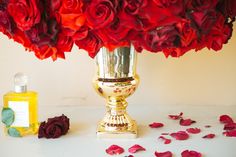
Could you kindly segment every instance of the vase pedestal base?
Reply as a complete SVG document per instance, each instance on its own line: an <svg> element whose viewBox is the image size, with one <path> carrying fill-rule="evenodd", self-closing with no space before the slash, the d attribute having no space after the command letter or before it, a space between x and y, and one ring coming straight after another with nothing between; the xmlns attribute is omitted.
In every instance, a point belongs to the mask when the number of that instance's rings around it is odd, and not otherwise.
<svg viewBox="0 0 236 157"><path fill-rule="evenodd" d="M103 122L100 122L97 129L97 137L101 139L109 138L109 139L113 138L124 139L132 139L137 138L138 133L137 129L137 125L135 121L133 119L132 124L132 125L125 128L125 129L122 127L105 127L103 124Z"/></svg>

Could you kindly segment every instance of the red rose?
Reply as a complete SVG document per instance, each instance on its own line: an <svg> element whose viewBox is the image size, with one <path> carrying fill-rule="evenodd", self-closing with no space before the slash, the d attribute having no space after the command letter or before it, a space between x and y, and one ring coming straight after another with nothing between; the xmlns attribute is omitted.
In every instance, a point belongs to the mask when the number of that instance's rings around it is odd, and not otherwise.
<svg viewBox="0 0 236 157"><path fill-rule="evenodd" d="M83 5L81 0L63 0L59 11L60 18L62 26L62 27L71 29L72 30L76 32L78 30L84 25L86 18L82 12L82 7Z"/></svg>
<svg viewBox="0 0 236 157"><path fill-rule="evenodd" d="M217 6L218 9L222 12L225 17L230 17L232 20L236 15L236 1L234 0L220 0L219 4Z"/></svg>
<svg viewBox="0 0 236 157"><path fill-rule="evenodd" d="M213 8L215 8L215 7L218 2L218 0L188 0L188 2L187 7L196 11L202 11L209 10Z"/></svg>
<svg viewBox="0 0 236 157"><path fill-rule="evenodd" d="M8 15L7 11L3 10L2 11L0 7L0 32L2 32L7 35L8 35L9 39L11 36L10 34L14 33L13 32L13 28L12 23L13 23L10 18L9 13Z"/></svg>
<svg viewBox="0 0 236 157"><path fill-rule="evenodd" d="M80 48L86 50L89 54L90 57L94 58L98 52L101 47L102 47L102 43L100 38L95 35L96 34L91 31L83 30L87 33L80 32L80 34L82 34L79 39L75 41L75 44ZM87 36L86 37L83 35L87 34ZM79 36L78 33L77 36Z"/></svg>
<svg viewBox="0 0 236 157"><path fill-rule="evenodd" d="M208 48L208 49L212 49L216 51L221 50L223 45L223 44L227 43L227 42L230 38L232 34L232 24L225 24L225 18L221 15L219 15L217 21L209 33L209 34L205 40L206 40L206 44Z"/></svg>
<svg viewBox="0 0 236 157"><path fill-rule="evenodd" d="M38 138L43 138L41 137L50 138L57 138L61 136L61 135L65 135L68 132L69 128L69 119L64 115L61 116L52 118L49 118L47 122L42 122L39 128L39 131Z"/></svg>
<svg viewBox="0 0 236 157"><path fill-rule="evenodd" d="M173 26L166 26L161 29L157 30L152 30L144 33L144 35L143 39L144 39L143 43L139 43L144 46L144 48L150 51L155 52L161 51L166 48L170 48L175 47L179 44L178 40L179 41L178 33L175 27Z"/></svg>
<svg viewBox="0 0 236 157"><path fill-rule="evenodd" d="M215 23L217 19L217 12L212 10L210 11L198 12L194 12L191 14L192 18L192 19L195 23L197 28L200 33L207 34Z"/></svg>
<svg viewBox="0 0 236 157"><path fill-rule="evenodd" d="M8 7L7 6L8 11L13 18L17 25L19 29L23 30L21 31L29 30L31 27L40 22L41 16L40 0L29 0L31 1L25 0L9 0Z"/></svg>
<svg viewBox="0 0 236 157"><path fill-rule="evenodd" d="M177 22L176 26L179 32L180 36L181 47L188 47L193 41L197 40L197 34L196 30L191 27L190 25L190 21L182 21L178 23Z"/></svg>
<svg viewBox="0 0 236 157"><path fill-rule="evenodd" d="M184 7L184 3L183 0L153 0L157 5L158 7L163 8L170 10L173 14L177 15L183 12Z"/></svg>
<svg viewBox="0 0 236 157"><path fill-rule="evenodd" d="M117 9L118 4L118 0L111 1L109 0L93 0L87 4L85 12L86 17L89 28L90 27L94 29L96 29L104 27L108 25L114 20L117 11L116 7Z"/></svg>

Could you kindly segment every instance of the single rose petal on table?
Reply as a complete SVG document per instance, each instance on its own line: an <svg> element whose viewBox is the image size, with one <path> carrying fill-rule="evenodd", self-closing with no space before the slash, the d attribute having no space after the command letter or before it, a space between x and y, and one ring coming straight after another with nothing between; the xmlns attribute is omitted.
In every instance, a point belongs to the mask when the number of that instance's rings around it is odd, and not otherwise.
<svg viewBox="0 0 236 157"><path fill-rule="evenodd" d="M127 155L129 156L124 156L127 157L135 157L132 155Z"/></svg>
<svg viewBox="0 0 236 157"><path fill-rule="evenodd" d="M201 129L197 128L190 128L186 129L187 132L193 134L197 134L201 132Z"/></svg>
<svg viewBox="0 0 236 157"><path fill-rule="evenodd" d="M134 145L128 149L128 152L131 153L135 153L139 151L145 151L147 150L143 147L137 144Z"/></svg>
<svg viewBox="0 0 236 157"><path fill-rule="evenodd" d="M181 126L189 126L194 123L196 123L196 121L189 119L180 119L180 122L179 122Z"/></svg>
<svg viewBox="0 0 236 157"><path fill-rule="evenodd" d="M161 135L169 135L169 133L161 133Z"/></svg>
<svg viewBox="0 0 236 157"><path fill-rule="evenodd" d="M172 157L172 152L168 151L164 152L157 152L156 150L155 155L157 157Z"/></svg>
<svg viewBox="0 0 236 157"><path fill-rule="evenodd" d="M233 119L228 115L221 115L219 119L220 122L226 124L230 123L234 123Z"/></svg>
<svg viewBox="0 0 236 157"><path fill-rule="evenodd" d="M186 150L182 152L181 155L183 157L202 157L201 153L195 151L189 150L191 151L188 150Z"/></svg>
<svg viewBox="0 0 236 157"><path fill-rule="evenodd" d="M224 132L223 133L224 135L228 137L236 137L236 130L232 130Z"/></svg>
<svg viewBox="0 0 236 157"><path fill-rule="evenodd" d="M171 133L170 135L172 135L170 136L176 139L177 140L187 140L189 137L188 133L187 133L184 131L179 131L175 133Z"/></svg>
<svg viewBox="0 0 236 157"><path fill-rule="evenodd" d="M164 126L164 124L162 123L154 122L151 124L149 124L149 127L154 128L159 128Z"/></svg>
<svg viewBox="0 0 236 157"><path fill-rule="evenodd" d="M236 129L236 123L228 123L224 125L224 130L232 130Z"/></svg>
<svg viewBox="0 0 236 157"><path fill-rule="evenodd" d="M208 139L213 139L215 136L215 134L208 134L206 135L201 138Z"/></svg>
<svg viewBox="0 0 236 157"><path fill-rule="evenodd" d="M170 144L171 143L171 139L165 138L164 136L160 136L159 139L160 139L165 142L163 143L165 144Z"/></svg>
<svg viewBox="0 0 236 157"><path fill-rule="evenodd" d="M117 145L111 145L110 147L106 149L106 153L110 155L118 155L123 153L124 151L125 150L121 147Z"/></svg>
<svg viewBox="0 0 236 157"><path fill-rule="evenodd" d="M170 118L174 120L178 120L182 118L183 112L182 112L178 115L168 115L169 117Z"/></svg>

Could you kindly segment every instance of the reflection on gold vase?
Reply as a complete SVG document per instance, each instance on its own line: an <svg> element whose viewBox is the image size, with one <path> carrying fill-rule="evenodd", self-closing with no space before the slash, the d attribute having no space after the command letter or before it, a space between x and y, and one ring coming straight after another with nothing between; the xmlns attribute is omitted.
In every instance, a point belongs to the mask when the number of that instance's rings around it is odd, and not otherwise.
<svg viewBox="0 0 236 157"><path fill-rule="evenodd" d="M137 125L135 121L129 116L126 110L128 104L127 103L126 98L134 93L139 83L139 78L136 72L136 67L137 55L133 47L130 47L121 47L116 49L112 52L105 48L101 48L99 52L96 57L96 64L97 72L93 84L95 89L98 93L100 95L106 99L106 112L105 116L98 125L97 132L98 137L103 138L137 138Z"/></svg>

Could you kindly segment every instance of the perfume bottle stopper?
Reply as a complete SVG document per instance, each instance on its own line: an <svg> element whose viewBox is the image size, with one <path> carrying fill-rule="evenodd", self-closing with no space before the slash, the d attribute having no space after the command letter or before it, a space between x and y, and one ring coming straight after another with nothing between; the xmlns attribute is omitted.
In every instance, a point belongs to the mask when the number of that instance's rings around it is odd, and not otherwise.
<svg viewBox="0 0 236 157"><path fill-rule="evenodd" d="M15 73L14 80L14 90L16 93L20 93L27 92L27 88L28 78L24 73L17 73L16 75Z"/></svg>

